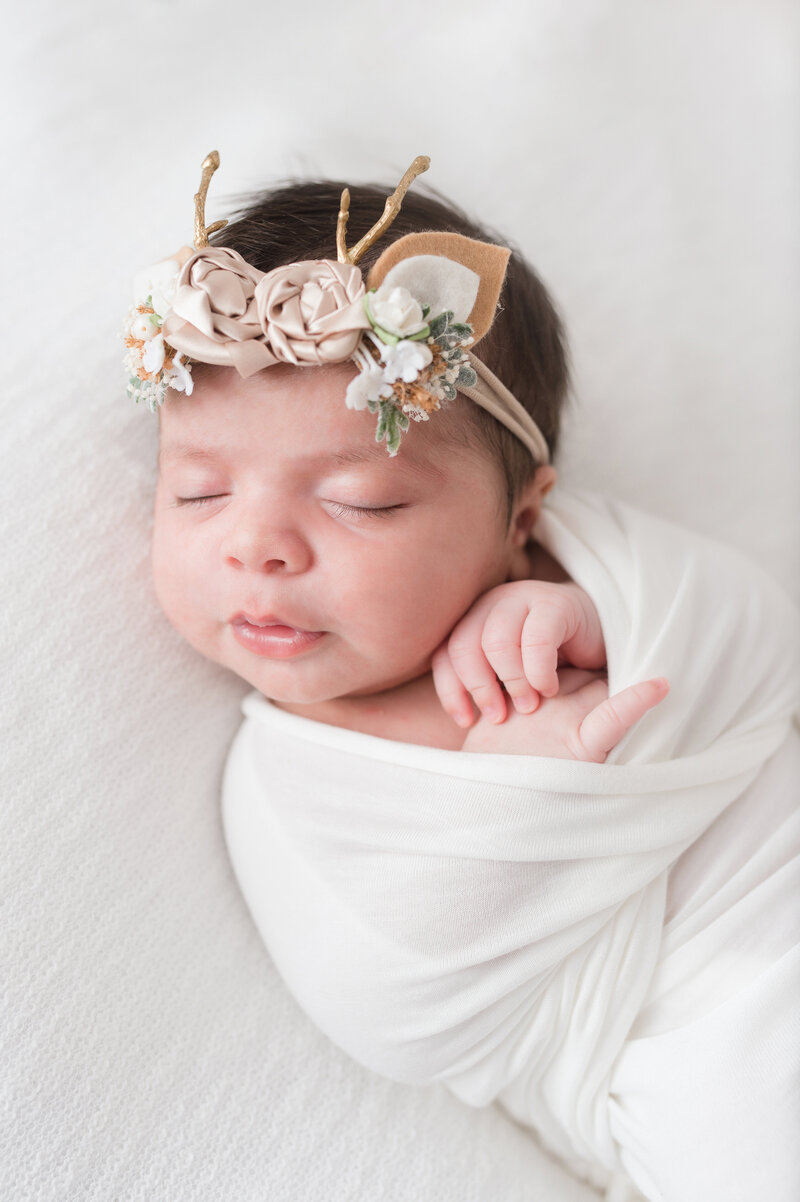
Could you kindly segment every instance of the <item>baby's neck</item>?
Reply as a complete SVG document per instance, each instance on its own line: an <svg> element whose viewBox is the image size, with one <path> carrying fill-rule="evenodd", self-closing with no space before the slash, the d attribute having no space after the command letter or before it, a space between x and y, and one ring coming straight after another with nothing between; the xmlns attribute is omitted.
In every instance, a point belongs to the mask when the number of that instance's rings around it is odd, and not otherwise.
<svg viewBox="0 0 800 1202"><path fill-rule="evenodd" d="M458 726L442 707L430 672L384 692L363 696L336 698L310 706L286 702L271 702L279 709L331 725L399 742L411 743L451 750L461 750L467 731Z"/></svg>

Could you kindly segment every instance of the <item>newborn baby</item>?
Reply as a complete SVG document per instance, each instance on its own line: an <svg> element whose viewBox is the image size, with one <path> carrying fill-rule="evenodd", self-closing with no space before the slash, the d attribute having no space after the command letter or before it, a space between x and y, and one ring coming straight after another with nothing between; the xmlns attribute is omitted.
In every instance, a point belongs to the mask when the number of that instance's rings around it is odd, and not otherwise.
<svg viewBox="0 0 800 1202"><path fill-rule="evenodd" d="M225 769L222 820L236 877L273 961L302 1008L357 1061L400 1082L442 1082L470 1106L497 1102L580 1175L623 1196L670 1202L793 1200L797 1183L796 993L800 940L792 919L800 848L797 814L785 784L798 766L797 613L776 585L735 552L619 503L557 485L553 459L568 378L564 333L548 292L529 265L450 205L424 196L386 202L380 189L354 188L354 216L367 232L348 248L349 192L324 180L264 193L210 247L202 209L209 176L205 164L196 225L203 236L149 276L130 325L131 391L158 410L160 440L152 555L155 590L166 617L194 648L252 685ZM393 220L401 234L377 257L370 247Z"/></svg>

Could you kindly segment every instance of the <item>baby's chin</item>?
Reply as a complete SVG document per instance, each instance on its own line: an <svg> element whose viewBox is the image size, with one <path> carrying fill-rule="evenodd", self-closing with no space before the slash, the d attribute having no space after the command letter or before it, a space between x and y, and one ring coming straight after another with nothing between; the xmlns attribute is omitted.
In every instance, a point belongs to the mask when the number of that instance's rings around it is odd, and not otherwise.
<svg viewBox="0 0 800 1202"><path fill-rule="evenodd" d="M226 665L238 676L271 700L289 705L314 707L328 704L364 701L371 698L377 702L430 675L430 657L424 662L403 667L366 665L359 670L338 671L310 663L310 655L304 664L299 656L295 659L283 661L270 660L245 666L226 661Z"/></svg>

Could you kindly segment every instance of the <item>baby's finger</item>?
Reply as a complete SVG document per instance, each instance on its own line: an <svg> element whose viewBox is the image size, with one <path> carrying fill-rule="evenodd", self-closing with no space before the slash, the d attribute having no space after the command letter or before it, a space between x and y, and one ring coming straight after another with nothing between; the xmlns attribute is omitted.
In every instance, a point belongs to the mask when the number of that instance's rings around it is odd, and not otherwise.
<svg viewBox="0 0 800 1202"><path fill-rule="evenodd" d="M466 727L473 724L475 716L471 698L452 666L448 649L448 643L446 639L434 652L432 658L432 673L435 690L444 709L459 725Z"/></svg>
<svg viewBox="0 0 800 1202"><path fill-rule="evenodd" d="M521 638L521 652L525 677L546 697L553 697L559 692L559 682L557 673L559 648L564 642L569 632L569 625L562 605L544 597L531 607L522 629Z"/></svg>
<svg viewBox="0 0 800 1202"><path fill-rule="evenodd" d="M489 664L498 678L502 681L517 710L523 713L533 713L538 706L540 698L524 671L521 643L521 634L529 609L528 603L519 597L509 596L497 602L487 616L481 637L481 647Z"/></svg>
<svg viewBox="0 0 800 1202"><path fill-rule="evenodd" d="M617 745L630 728L643 717L646 712L665 698L669 690L669 682L664 678L656 678L632 685L595 707L583 720L578 731L580 741L591 759L597 762L602 762L610 750Z"/></svg>
<svg viewBox="0 0 800 1202"><path fill-rule="evenodd" d="M471 613L454 628L447 645L450 668L456 674L467 693L471 695L483 715L491 721L500 723L505 720L507 713L505 698L500 684L482 648L482 635L483 615Z"/></svg>

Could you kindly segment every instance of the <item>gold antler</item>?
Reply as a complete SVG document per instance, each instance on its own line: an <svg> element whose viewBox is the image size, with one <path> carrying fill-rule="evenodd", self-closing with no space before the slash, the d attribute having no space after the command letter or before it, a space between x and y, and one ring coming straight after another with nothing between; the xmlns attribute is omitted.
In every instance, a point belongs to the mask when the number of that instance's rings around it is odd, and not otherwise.
<svg viewBox="0 0 800 1202"><path fill-rule="evenodd" d="M338 261L355 265L366 251L388 228L399 212L403 198L414 179L429 168L431 159L427 156L417 156L402 178L394 192L387 200L383 214L379 220L357 244L348 251L346 244L346 229L349 213L350 194L348 189L343 190L338 218L336 240Z"/></svg>
<svg viewBox="0 0 800 1202"><path fill-rule="evenodd" d="M218 151L214 150L207 155L202 164L202 171L200 187L194 198L195 205L194 244L196 250L209 245L208 236L228 224L227 219L218 221L207 227L205 225L205 201L211 177L220 165L220 159Z"/></svg>
<svg viewBox="0 0 800 1202"><path fill-rule="evenodd" d="M347 263L351 261L348 256L346 244L346 228L349 215L350 194L349 189L345 188L342 193L338 217L336 238L337 254L338 262Z"/></svg>

